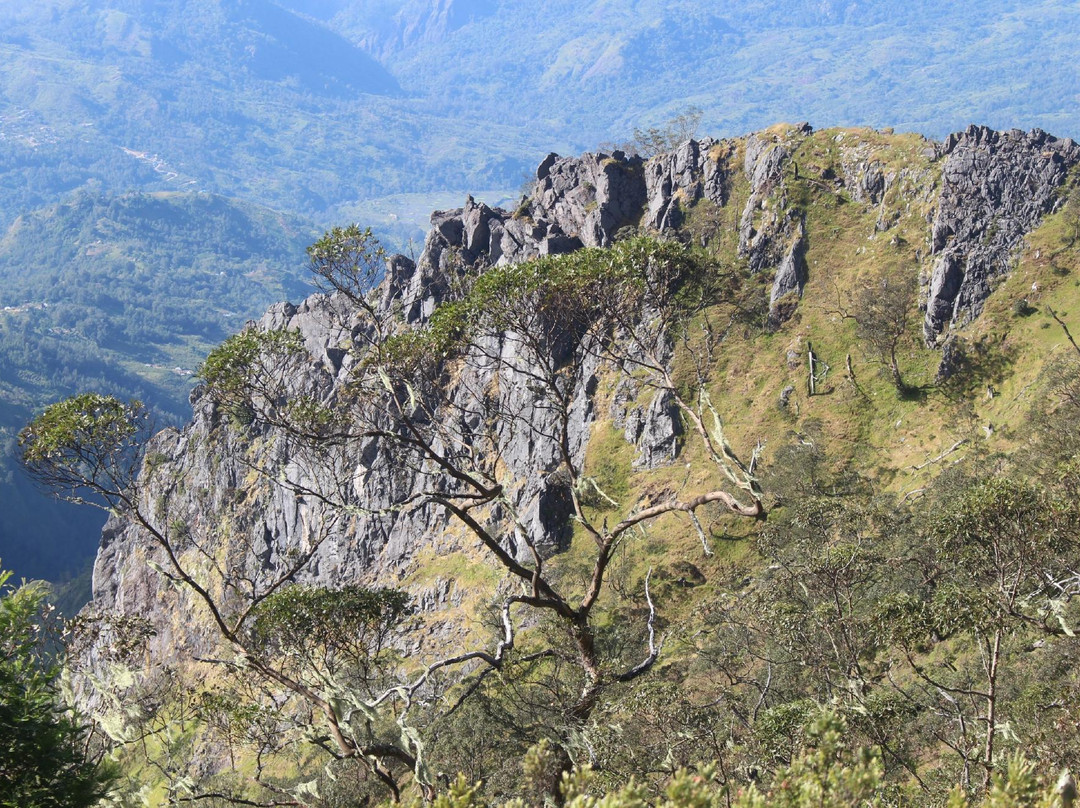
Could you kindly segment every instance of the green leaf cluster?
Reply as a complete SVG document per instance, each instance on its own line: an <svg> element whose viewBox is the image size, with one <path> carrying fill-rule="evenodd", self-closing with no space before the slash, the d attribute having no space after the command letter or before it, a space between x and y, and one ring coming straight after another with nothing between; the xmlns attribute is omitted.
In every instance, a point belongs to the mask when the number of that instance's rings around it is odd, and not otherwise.
<svg viewBox="0 0 1080 808"><path fill-rule="evenodd" d="M382 633L410 613L410 599L406 593L389 588L369 589L355 584L336 589L297 584L283 587L262 601L254 611L252 634L257 645L291 651L318 648L334 648L363 644L364 635Z"/></svg>
<svg viewBox="0 0 1080 808"><path fill-rule="evenodd" d="M45 650L46 588L39 583L13 588L7 586L11 573L0 571L0 806L7 808L76 808L93 805L106 793L113 778L111 772L86 756L85 730L71 711L62 704L58 691L59 665Z"/></svg>
<svg viewBox="0 0 1080 808"><path fill-rule="evenodd" d="M31 465L46 461L74 464L86 460L82 447L97 446L101 454L109 455L130 451L132 438L139 433L141 423L148 415L140 401L123 402L111 396L94 393L87 393L66 399L49 407L19 434L19 443L22 448L24 461Z"/></svg>
<svg viewBox="0 0 1080 808"><path fill-rule="evenodd" d="M713 293L719 275L706 259L680 242L637 235L606 248L587 248L564 254L543 256L516 264L493 267L465 284L458 298L437 308L423 331L407 333L390 339L385 349L388 357L401 363L444 357L465 348L470 341L484 334L497 334L522 328L525 322L535 326L542 332L533 336L553 343L564 335L579 334L598 324L609 329L639 313L644 302L675 311L691 312Z"/></svg>

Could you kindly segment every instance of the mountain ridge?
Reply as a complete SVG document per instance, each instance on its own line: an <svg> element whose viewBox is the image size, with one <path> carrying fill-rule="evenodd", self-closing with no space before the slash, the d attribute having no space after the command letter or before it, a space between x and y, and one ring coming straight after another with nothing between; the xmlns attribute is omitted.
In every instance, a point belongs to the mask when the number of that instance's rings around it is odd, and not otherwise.
<svg viewBox="0 0 1080 808"><path fill-rule="evenodd" d="M106 427L122 423L118 468L140 472L103 532L76 668L83 708L122 739L140 731L131 704L161 722L222 687L247 710L244 687L283 687L258 707L300 748L325 725L342 739L328 753L359 748L380 767L359 779L372 795L438 791L435 765L517 790L509 766L540 738L554 745L561 771L594 754L618 780L640 771L640 755L665 754L642 702L715 724L730 697L747 727L711 753L778 770L761 745L779 731L784 744L821 704L834 705L885 760L897 788L924 795L928 765L949 788L974 764L952 736L959 731L989 774L1016 740L916 719L939 704L920 676L997 677L979 663L982 626L954 616L998 591L956 589L1004 554L1076 532L1068 494L1078 439L1071 418L1077 365L1064 320L1077 309L1077 144L1043 134L969 128L941 145L912 134L780 124L744 138L692 140L648 160L616 151L543 159L531 192L513 212L475 202L436 213L419 259L387 255L357 226L328 232L309 252L324 293L276 306L212 353L192 394L193 422L143 441L139 407L92 396L58 406L57 413L87 400ZM292 621L292 605L389 590L414 604L393 634L383 679L348 684L316 665L314 690L286 645L259 645L266 619ZM1069 676L1030 674L1032 648L1068 656L1075 608L1048 591L1030 615L1023 604L998 644L1009 694L982 696L1016 723L1017 738L1038 738L1041 725L1024 717L1030 699L1051 691L1070 704ZM190 788L188 777L250 795L215 736L218 712L189 729L154 788ZM923 330L941 261L968 255L971 294L929 342ZM1032 563L1070 593L1069 556L1047 549ZM338 780L296 761L296 778L259 788L328 788ZM322 642L322 617L302 610L297 643ZM1043 766L1071 762L1067 745L1031 746ZM25 432L31 452L47 436L48 413ZM926 762L914 763L894 745L896 728ZM682 704L697 687L716 699L703 708ZM752 782L740 767L724 783Z"/></svg>
<svg viewBox="0 0 1080 808"><path fill-rule="evenodd" d="M870 243L889 238L914 262L923 251L899 236L907 227L924 228L927 260L939 262L965 245L990 248L997 266L1012 267L1017 243L1013 235L988 245L981 242L988 222L972 224L950 241L933 244L929 222L954 221L954 213L932 204L942 163L948 177L950 160L965 160L975 173L966 179L998 175L1007 184L1026 184L1032 173L1002 174L993 159L971 164L970 153L988 142L988 130L973 127L941 146L917 137L831 130L820 134L800 125L777 127L738 141L692 140L674 152L646 161L620 153L561 158L551 155L540 164L532 197L515 212L497 210L469 199L462 209L433 213L432 228L418 263L399 255L391 259L379 306L400 306L406 323L424 324L453 288L452 277L469 267L499 265L591 247L610 247L622 227L642 227L671 233L687 224L700 231L702 211L721 209L733 198L742 203L731 215L732 257L754 268L750 278L774 278L764 290L770 327L779 339L785 332L785 322L798 313L804 286L825 283L813 246L822 239L794 198L796 182L831 195L847 195L870 216ZM279 304L262 319L258 328L298 328L316 363L316 389L330 390L349 370L335 344L348 333L333 323L339 301L315 296L298 306ZM95 570L95 602L132 604L136 592L155 592L152 570L125 559L141 544L137 527L114 518L107 528ZM369 546L365 541L338 548L340 558L313 579L323 584L345 579L371 580L362 570L384 553L390 554L377 565L393 580L393 570L412 555L404 536L439 532L434 522L420 529L408 522L387 545L385 536ZM642 457L670 457L681 429L669 405L659 396L632 418L624 412L616 423L638 423L631 444ZM209 451L211 431L232 434L211 402L195 397L199 437L175 431L157 438L150 452L179 460L188 444ZM304 508L267 492L285 518L280 522L268 503L255 518L269 548L293 546L304 529L297 519ZM1038 133L1006 135L1030 156L1044 153L1053 167L1080 159L1076 145ZM558 496L544 504L544 484L522 472L532 482L519 492L519 509L535 514L557 508ZM1036 216L1021 219L1029 227L1061 201L1052 191L1066 174L1055 169L1037 195ZM969 297L943 328L959 327L978 315L987 298ZM574 443L581 458L595 413L580 424ZM401 485L379 477L371 500L380 501ZM213 474L206 470L179 475L215 491ZM933 305L937 271L925 264L922 271ZM975 210L972 217L1010 215L1008 194L1001 209ZM834 165L814 165L811 148L836 161ZM221 457L240 451L234 434ZM244 475L241 465L230 472L234 487ZM891 198L907 225L888 213ZM989 294L989 279L981 279L977 287ZM1007 162L1016 156L1006 150L1000 159ZM530 522L542 536L541 522ZM539 469L551 461L535 461Z"/></svg>

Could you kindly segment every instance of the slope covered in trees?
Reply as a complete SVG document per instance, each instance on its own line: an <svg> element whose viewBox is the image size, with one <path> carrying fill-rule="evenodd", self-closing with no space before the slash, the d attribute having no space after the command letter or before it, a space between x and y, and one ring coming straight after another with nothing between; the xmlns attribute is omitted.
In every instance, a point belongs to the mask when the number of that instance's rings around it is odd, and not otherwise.
<svg viewBox="0 0 1080 808"><path fill-rule="evenodd" d="M0 223L95 178L109 192L193 187L330 220L387 193L514 189L548 149L570 152L628 138L634 129L659 125L687 106L700 107L707 132L739 135L784 119L896 127L939 137L974 121L1004 128L1019 124L1076 135L1080 122L1060 100L1071 97L1078 80L1073 51L1080 15L1069 3L996 1L977 6L933 3L735 2L718 9L698 1L638 0L616 15L602 2L494 0L386 0L360 3L253 0L144 3L123 0L8 2L0 3L0 190Z"/></svg>
<svg viewBox="0 0 1080 808"><path fill-rule="evenodd" d="M146 400L163 424L183 418L194 371L210 348L276 299L304 296L310 288L303 276L303 250L315 232L304 220L205 194L103 195L80 193L57 205L18 217L0 240L0 543L6 564L23 576L57 579L76 573L93 555L101 520L72 511L54 509L14 465L14 436L28 418L47 403L89 389Z"/></svg>

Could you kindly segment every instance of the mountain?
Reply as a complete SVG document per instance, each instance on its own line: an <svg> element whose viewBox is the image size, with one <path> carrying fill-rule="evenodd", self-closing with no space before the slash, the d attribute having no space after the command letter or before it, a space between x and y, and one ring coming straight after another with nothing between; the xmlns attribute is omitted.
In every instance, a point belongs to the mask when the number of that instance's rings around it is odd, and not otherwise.
<svg viewBox="0 0 1080 808"><path fill-rule="evenodd" d="M605 2L480 3L418 1L377 4L340 4L332 16L323 8L328 24L391 63L403 86L428 96L433 110L529 126L556 144L570 132L577 147L626 139L635 127L659 125L687 106L702 108L704 129L731 136L768 125L777 116L792 120L842 120L851 125L892 125L939 138L973 120L1007 128L1022 120L1069 134L1077 131L1060 102L1076 87L1076 67L1067 50L1064 32L1077 30L1076 12L1059 3L1028 5L1010 2L946 7L931 3L733 2L720 9L703 3L636 0L615 13Z"/></svg>
<svg viewBox="0 0 1080 808"><path fill-rule="evenodd" d="M880 766L895 797L935 800L978 768L985 780L1018 748L1051 773L1074 761L1063 723L1047 731L1043 711L1075 709L1075 486L1077 354L1067 324L1076 317L1077 143L1041 132L971 127L938 143L913 134L778 125L742 138L692 140L650 159L617 151L543 159L531 193L513 212L468 199L462 208L436 212L419 260L394 255L374 293L364 285L382 258L358 231L338 231L312 253L339 293L278 306L211 354L190 423L152 438L128 510L107 523L95 568L89 634L80 654L85 705L117 732L118 707L202 698L263 717L242 730L210 711L194 714L164 780L259 798L276 789L323 799L385 799L405 789L434 794L454 770L502 795L543 787L519 774L518 758L561 771L589 759L614 787L636 776L660 790L675 767L718 759L720 787L770 781L814 736L808 723L827 706ZM238 778L245 765L221 752L239 733L254 744L272 723L283 768L274 782ZM382 605L355 620L366 641L355 644L353 598L379 597ZM106 427L124 411L94 403ZM367 767L348 768L349 749L364 754ZM409 612L381 586L406 592ZM119 456L141 444L107 442Z"/></svg>
<svg viewBox="0 0 1080 808"><path fill-rule="evenodd" d="M631 138L634 129L660 125L688 107L699 107L707 130L731 136L765 126L775 119L840 121L852 125L893 125L939 138L973 120L1006 129L1020 121L1066 134L1080 131L1068 104L1079 79L1071 45L1080 26L1080 11L1054 0L1023 4L998 0L978 6L911 3L736 2L720 10L699 2L636 0L617 14L602 2L494 0L383 0L375 3L238 0L145 3L103 0L77 4L55 0L29 4L0 2L0 144L0 222L95 179L108 192L189 188L237 197L332 223L389 194L496 189L511 195L547 150L578 151Z"/></svg>
<svg viewBox="0 0 1080 808"><path fill-rule="evenodd" d="M1080 28L1080 12L1062 2L957 4L904 3L738 2L720 9L697 2L634 1L615 14L609 3L505 0L382 0L365 4L340 0L200 0L196 2L116 0L0 2L0 226L4 231L52 214L74 196L120 198L130 194L211 194L309 219L321 227L354 220L373 226L395 250L422 241L429 210L459 205L467 190L490 205L513 205L529 184L532 168L551 149L573 154L606 142L644 151L634 130L663 132L678 115L722 136L735 136L780 118L900 127L938 138L974 119L1006 129L1019 121L1068 135L1080 132L1071 104L1078 78L1073 43ZM7 330L3 339L21 378L2 382L21 408L3 415L9 445L22 417L81 384L145 394L161 411L183 412L187 389L156 367L156 389L137 379L147 364L190 369L198 363L197 350L164 362L146 356L123 302L106 292L70 291L82 302L63 311L96 341L113 340L106 354L54 339L70 322ZM19 271L6 273L4 292L42 289L73 277L34 259L26 241ZM194 273L194 289L151 283L148 319L165 323L186 300L207 293ZM187 239L171 253L146 245L149 268L194 264L206 246ZM5 554L14 530L22 546L34 543L23 518L3 533ZM44 563L18 574L59 574ZM252 316L269 298L259 297L241 316ZM9 296L15 309L35 299ZM213 343L208 326L198 351ZM144 232L157 239L152 221Z"/></svg>
<svg viewBox="0 0 1080 808"><path fill-rule="evenodd" d="M428 159L434 139L464 138L470 124L440 120L437 133L419 134L437 123L381 64L335 32L266 0L210 0L198 3L0 3L4 58L0 76L0 134L5 145L0 175L8 194L0 207L8 221L20 210L55 201L55 194L95 182L107 193L132 189L208 191L327 219L342 204L403 191L437 190L458 184L459 162L443 151ZM499 138L494 132L470 134L457 155L473 159ZM479 166L469 174L483 185L518 182L518 173Z"/></svg>

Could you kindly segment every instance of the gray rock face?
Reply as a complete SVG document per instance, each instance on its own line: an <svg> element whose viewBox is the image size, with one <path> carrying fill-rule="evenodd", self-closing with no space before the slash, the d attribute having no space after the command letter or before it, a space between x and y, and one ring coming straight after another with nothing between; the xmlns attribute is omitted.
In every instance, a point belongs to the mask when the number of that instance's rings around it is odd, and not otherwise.
<svg viewBox="0 0 1080 808"><path fill-rule="evenodd" d="M489 266L512 264L540 256L566 253L583 247L610 246L620 228L629 226L670 233L681 225L687 208L702 198L722 207L728 200L730 180L726 164L733 145L708 139L698 142L691 139L674 152L646 160L617 151L565 159L550 153L537 168L537 181L529 198L514 212L491 208L468 197L463 208L432 213L431 229L416 267L404 255L391 258L388 284L384 288L383 305L405 300L411 301L404 312L407 323L418 323L430 315L436 304L444 298L464 266L479 269Z"/></svg>
<svg viewBox="0 0 1080 808"><path fill-rule="evenodd" d="M751 135L746 142L745 151L744 171L750 182L750 191L740 219L739 242L739 254L747 259L750 271L755 273L770 266L774 266L780 261L775 237L790 226L783 191L782 173L783 168L790 155L789 147L783 143L766 141L757 135Z"/></svg>
<svg viewBox="0 0 1080 808"><path fill-rule="evenodd" d="M688 207L704 198L720 207L728 202L731 178L726 167L733 146L730 142L707 139L701 141L689 140L674 152L659 155L647 161L616 151L611 154L587 154L578 158L561 158L552 153L540 164L531 200L531 213L533 220L586 246L609 246L620 227L631 226L667 233L681 226Z"/></svg>
<svg viewBox="0 0 1080 808"><path fill-rule="evenodd" d="M682 433L680 413L674 397L669 390L656 392L647 408L635 407L627 411L625 417L625 434L627 441L638 447L639 452L632 465L637 469L653 469L673 462L677 455L679 446L678 441Z"/></svg>
<svg viewBox="0 0 1080 808"><path fill-rule="evenodd" d="M647 199L643 173L643 161L638 157L629 157L617 151L610 155L589 153L579 158L555 160L542 179L538 180L533 192L535 207L564 234L575 237L586 246L610 246L614 233L623 226L637 224Z"/></svg>
<svg viewBox="0 0 1080 808"><path fill-rule="evenodd" d="M977 316L990 293L992 280L1009 272L1012 256L1024 237L1057 202L1056 193L1071 167L1080 162L1080 147L1071 140L1059 140L1039 130L998 132L974 125L961 134L950 136L941 146L940 153L947 156L943 170L941 195L932 230L932 252L936 256L929 287L923 333L929 345L936 343L941 333L952 325L962 325Z"/></svg>
<svg viewBox="0 0 1080 808"><path fill-rule="evenodd" d="M791 245L778 267L770 295L769 318L772 327L777 327L790 317L791 313L785 305L785 300L790 301L800 296L807 279L808 272L805 259L806 242L801 223L798 223Z"/></svg>
<svg viewBox="0 0 1080 808"><path fill-rule="evenodd" d="M843 185L849 192L853 201L860 203L879 204L892 181L892 177L887 177L882 162L868 155L862 146L844 150L842 163L843 177Z"/></svg>
<svg viewBox="0 0 1080 808"><path fill-rule="evenodd" d="M473 539L440 508L396 508L427 491L439 477L424 472L418 458L371 439L358 439L339 451L317 455L266 424L242 422L197 392L193 397L194 418L185 429L161 432L147 449L155 464L140 478L142 508L162 531L169 531L187 562L198 566L205 547L231 581L269 582L316 542L320 547L295 580L331 587L346 583L397 584L422 552L476 551ZM492 337L464 360L446 384L438 417L452 419L460 443L433 448L448 453L492 439L508 481L507 502L487 516L502 526L508 549L523 560L532 558L525 537L546 556L566 547L572 533L570 485L558 472L562 458L556 412L543 389L531 384L520 337L510 333ZM433 214L432 227L418 262L393 255L377 300L389 322L399 317L404 327L423 322L454 290L455 280L468 270L582 245L548 219L532 224L469 199L461 210ZM113 519L105 530L93 577L97 609L150 615L157 632L150 649L166 658L181 650L211 652L216 636L205 620L177 623L175 614L205 614L188 591L168 592L154 566L169 568L160 549L132 521ZM346 347L364 335L344 297L315 295L296 306L284 302L271 308L256 327L299 331L311 361L288 379L288 394L327 402L342 394L354 360ZM591 426L599 360L587 356L573 385L566 441L576 464L582 464ZM477 408L476 391L486 391L485 410L506 415L493 419ZM346 509L323 507L323 498L346 504ZM558 344L552 351L570 351L574 346Z"/></svg>
<svg viewBox="0 0 1080 808"><path fill-rule="evenodd" d="M439 507L396 508L437 484L412 454L373 440L359 439L339 451L316 453L264 424L239 422L202 396L195 398L194 419L185 429L161 432L147 449L155 464L141 476L142 508L163 532L169 530L187 564L202 570L201 548L208 548L232 581L266 582L280 575L299 554L321 541L318 551L294 580L333 588L344 583L396 584L425 549L439 554L472 549L473 539ZM523 560L532 558L522 533L546 556L568 546L573 507L568 484L557 472L562 459L559 443L537 437L558 434L555 411L526 376L514 370L521 342L507 334L468 357L449 386L440 417L458 419L453 427L466 446L491 430L508 481L507 504L517 515L518 531L510 528L506 509L489 517L502 525L509 550ZM151 651L169 656L181 649L202 653L212 651L216 636L203 620L176 623L177 611L205 616L204 608L187 591L169 592L149 562L168 569L169 563L135 523L114 517L105 530L94 573L94 600L99 609L149 615L156 626ZM312 363L289 381L289 395L331 400L349 378L349 362L334 352L352 336L350 315L339 298L317 295L296 306L281 304L268 311L257 327L298 329L311 353ZM586 360L570 411L568 443L576 463L582 462L595 412L585 386L596 383L597 361ZM475 390L492 390L491 411L509 414L493 424L476 411ZM346 504L345 510L323 506L323 497ZM412 301L391 298L405 311L413 310ZM434 448L444 453L462 449L437 443ZM430 284L416 288L430 296ZM425 273L422 260L416 275Z"/></svg>
<svg viewBox="0 0 1080 808"><path fill-rule="evenodd" d="M662 232L676 229L683 224L687 206L704 198L720 208L727 203L730 190L730 179L726 167L729 145L709 139L699 141L689 140L674 152L657 156L645 164L644 171L648 203L642 223L645 227Z"/></svg>
<svg viewBox="0 0 1080 808"><path fill-rule="evenodd" d="M784 170L800 139L812 131L808 125L801 125L785 138L764 138L754 134L748 137L745 147L744 170L750 182L750 191L740 219L738 254L746 259L751 274L773 268L777 270L770 296L769 322L775 328L789 318L794 309L789 301L800 294L807 277L805 261L805 237L801 214L789 207L783 175Z"/></svg>

